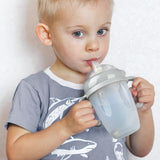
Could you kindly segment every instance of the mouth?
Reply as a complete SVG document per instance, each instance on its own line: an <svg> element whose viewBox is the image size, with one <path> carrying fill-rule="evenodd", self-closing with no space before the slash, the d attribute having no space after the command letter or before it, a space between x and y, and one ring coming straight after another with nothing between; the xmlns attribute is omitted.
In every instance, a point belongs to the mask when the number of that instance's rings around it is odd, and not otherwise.
<svg viewBox="0 0 160 160"><path fill-rule="evenodd" d="M89 66L92 66L92 61L97 61L98 59L97 58L93 58L91 59L86 61Z"/></svg>

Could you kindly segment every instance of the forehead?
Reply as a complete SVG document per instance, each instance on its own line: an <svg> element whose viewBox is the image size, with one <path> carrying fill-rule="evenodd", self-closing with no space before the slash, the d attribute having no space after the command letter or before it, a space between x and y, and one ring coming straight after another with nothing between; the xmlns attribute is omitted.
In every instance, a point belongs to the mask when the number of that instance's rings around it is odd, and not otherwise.
<svg viewBox="0 0 160 160"><path fill-rule="evenodd" d="M110 3L112 6L113 4L113 0L67 0L69 1L64 0L63 2L66 2L72 4L84 5L91 4L95 4L96 6L97 3L102 1Z"/></svg>
<svg viewBox="0 0 160 160"><path fill-rule="evenodd" d="M112 10L113 4L113 0L63 0L59 2L59 7L57 8L62 9L66 8L67 9L66 7L70 6L71 7L83 7L87 5L92 6L97 6L98 8L98 4L101 3L105 4L107 3L109 8Z"/></svg>
<svg viewBox="0 0 160 160"><path fill-rule="evenodd" d="M91 23L91 19L95 24L96 22L94 21L109 21L111 20L112 12L112 4L110 0L79 0L81 1L74 0L70 0L70 2L69 4L66 0L63 4L57 11L57 12L55 16L57 22L62 20L68 22L73 21L76 23L82 22L86 23L88 20L89 19ZM83 2L83 1L87 1L88 2ZM79 3L82 2L84 3Z"/></svg>

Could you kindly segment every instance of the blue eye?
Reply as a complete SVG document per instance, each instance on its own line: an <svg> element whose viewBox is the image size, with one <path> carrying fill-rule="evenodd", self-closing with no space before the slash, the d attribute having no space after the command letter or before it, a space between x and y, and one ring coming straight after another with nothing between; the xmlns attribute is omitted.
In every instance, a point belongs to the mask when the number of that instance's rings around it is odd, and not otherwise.
<svg viewBox="0 0 160 160"><path fill-rule="evenodd" d="M74 36L79 38L83 36L83 33L81 31L77 31L73 33Z"/></svg>
<svg viewBox="0 0 160 160"><path fill-rule="evenodd" d="M101 36L105 35L107 31L106 29L101 29L97 31L97 34Z"/></svg>

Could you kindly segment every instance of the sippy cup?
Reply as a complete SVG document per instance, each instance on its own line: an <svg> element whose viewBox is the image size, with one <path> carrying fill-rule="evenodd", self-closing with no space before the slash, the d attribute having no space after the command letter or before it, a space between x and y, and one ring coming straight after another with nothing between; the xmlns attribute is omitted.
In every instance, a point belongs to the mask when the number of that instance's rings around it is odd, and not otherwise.
<svg viewBox="0 0 160 160"><path fill-rule="evenodd" d="M102 123L103 125L112 137L116 138L116 139L125 137L133 133L139 129L140 128L140 124L136 105L131 94L127 83L134 80L134 77L126 77L124 71L118 69L111 65L102 64L96 65L93 64L93 70L87 74L84 85L85 98L89 99L99 119ZM138 103L137 106L139 105L139 109L143 104Z"/></svg>

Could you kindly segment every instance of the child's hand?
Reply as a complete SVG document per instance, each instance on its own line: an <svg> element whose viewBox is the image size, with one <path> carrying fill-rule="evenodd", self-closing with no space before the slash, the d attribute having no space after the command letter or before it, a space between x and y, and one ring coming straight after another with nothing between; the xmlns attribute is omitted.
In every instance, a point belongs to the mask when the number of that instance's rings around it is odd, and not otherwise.
<svg viewBox="0 0 160 160"><path fill-rule="evenodd" d="M135 100L135 102L144 103L143 108L141 110L145 111L150 109L154 102L154 98L155 94L154 90L154 86L144 79L142 78L137 77L137 79L136 77L132 84L132 89L130 89L133 96Z"/></svg>
<svg viewBox="0 0 160 160"><path fill-rule="evenodd" d="M94 114L95 112L93 108L92 107L91 103L89 101L85 100L86 101L82 101L74 105L69 112L63 119L65 126L68 131L72 135L77 134L84 131L89 128L97 125L98 121L95 118Z"/></svg>

